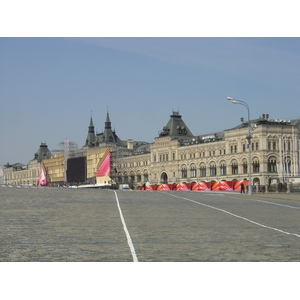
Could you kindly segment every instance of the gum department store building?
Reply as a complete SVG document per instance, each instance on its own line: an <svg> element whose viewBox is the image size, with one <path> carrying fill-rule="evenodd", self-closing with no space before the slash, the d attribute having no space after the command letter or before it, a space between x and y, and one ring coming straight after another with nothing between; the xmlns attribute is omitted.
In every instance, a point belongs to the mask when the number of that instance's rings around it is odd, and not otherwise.
<svg viewBox="0 0 300 300"><path fill-rule="evenodd" d="M111 159L110 179L117 184L128 183L134 190L145 183L160 184L242 180L248 180L248 142L246 138L248 134L248 122L244 122L233 128L210 134L194 136L178 112L173 111L169 120L152 143L128 140L121 140L112 129L109 114L107 113L104 131L99 134L95 133L92 117L91 117L86 140L84 147L75 153L73 157L86 157L85 164L84 179L81 183L92 184L96 182L96 169L102 156L109 151ZM264 114L257 119L251 121L251 170L253 186L267 186L271 184L288 183L299 185L299 155L300 119L290 120L271 120L268 114ZM70 181L66 175L66 168L67 160L64 153L58 153L52 156L46 145L42 144L32 161L26 166L19 164L12 165L6 164L3 169L4 183L9 184L32 184L36 182L41 162L45 165L49 185ZM21 177L19 172L23 172ZM72 158L69 154L68 159Z"/></svg>

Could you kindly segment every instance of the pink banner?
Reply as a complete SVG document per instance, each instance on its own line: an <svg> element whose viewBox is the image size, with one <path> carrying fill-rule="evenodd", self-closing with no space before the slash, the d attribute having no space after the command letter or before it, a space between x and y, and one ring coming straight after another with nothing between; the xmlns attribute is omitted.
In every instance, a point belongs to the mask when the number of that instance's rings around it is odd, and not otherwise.
<svg viewBox="0 0 300 300"><path fill-rule="evenodd" d="M96 173L96 177L102 177L110 175L110 152L109 152L103 161Z"/></svg>
<svg viewBox="0 0 300 300"><path fill-rule="evenodd" d="M37 186L43 186L47 185L47 180L45 176L44 170L42 164L40 166L40 170L38 179Z"/></svg>

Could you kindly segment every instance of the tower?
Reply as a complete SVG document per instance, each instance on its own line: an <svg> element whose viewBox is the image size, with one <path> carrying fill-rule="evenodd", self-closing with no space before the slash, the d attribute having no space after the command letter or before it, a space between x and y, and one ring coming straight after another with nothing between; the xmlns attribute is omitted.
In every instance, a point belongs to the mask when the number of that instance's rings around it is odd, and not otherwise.
<svg viewBox="0 0 300 300"><path fill-rule="evenodd" d="M91 115L90 122L88 129L88 133L84 147L92 147L94 146L95 136L96 138L95 133L92 117Z"/></svg>
<svg viewBox="0 0 300 300"><path fill-rule="evenodd" d="M116 142L111 126L110 117L109 118L109 114L107 111L107 114L105 124L103 140L105 142Z"/></svg>

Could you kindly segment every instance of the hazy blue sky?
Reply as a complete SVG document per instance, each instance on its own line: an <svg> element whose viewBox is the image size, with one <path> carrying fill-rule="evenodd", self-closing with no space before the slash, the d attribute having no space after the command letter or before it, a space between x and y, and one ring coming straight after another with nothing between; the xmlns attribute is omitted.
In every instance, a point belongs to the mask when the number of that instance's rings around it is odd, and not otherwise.
<svg viewBox="0 0 300 300"><path fill-rule="evenodd" d="M50 150L58 148L58 144L65 138L69 138L82 147L85 143L91 112L93 116L94 124L98 132L103 131L106 114L108 108L113 128L121 139L143 140L152 142L168 121L173 110L179 110L183 119L194 135L217 132L238 125L242 116L246 118L247 114L245 107L233 104L225 99L229 96L246 101L251 108L251 118L256 118L263 113L269 113L271 119L291 119L300 117L300 38L148 38L0 38L0 127L0 164L21 162L26 164L32 159L41 142L46 142Z"/></svg>

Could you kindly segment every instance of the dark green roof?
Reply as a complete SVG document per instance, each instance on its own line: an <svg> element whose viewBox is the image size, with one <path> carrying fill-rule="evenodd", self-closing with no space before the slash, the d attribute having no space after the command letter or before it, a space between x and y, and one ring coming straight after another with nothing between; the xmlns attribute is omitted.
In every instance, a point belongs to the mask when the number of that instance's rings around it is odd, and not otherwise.
<svg viewBox="0 0 300 300"><path fill-rule="evenodd" d="M172 137L176 138L189 137L193 137L192 133L184 122L181 117L183 117L177 112L173 111L173 114L171 115L169 120L166 126L164 126L162 131L159 133L159 137L169 136Z"/></svg>
<svg viewBox="0 0 300 300"><path fill-rule="evenodd" d="M41 143L41 144L37 152L35 153L33 161L34 160L38 160L40 162L44 159L50 158L52 155L46 143Z"/></svg>

